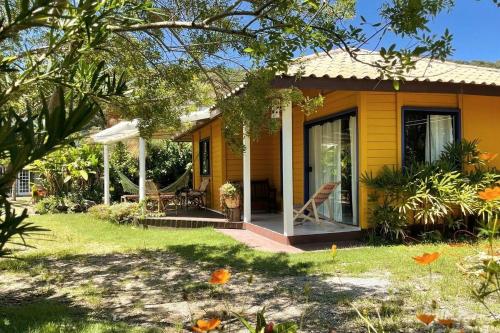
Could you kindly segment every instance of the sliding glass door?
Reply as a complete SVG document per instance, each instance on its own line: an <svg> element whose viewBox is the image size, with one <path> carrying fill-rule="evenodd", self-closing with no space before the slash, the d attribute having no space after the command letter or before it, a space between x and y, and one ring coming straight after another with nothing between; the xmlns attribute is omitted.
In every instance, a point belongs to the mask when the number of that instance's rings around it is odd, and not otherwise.
<svg viewBox="0 0 500 333"><path fill-rule="evenodd" d="M339 182L339 185L330 197L333 209L334 221L354 225L358 225L357 212L357 191L358 187L357 170L357 149L356 116L354 112L343 116L319 122L306 125L306 132L308 143L308 193L310 198L325 182ZM320 214L328 216L327 207L320 207Z"/></svg>

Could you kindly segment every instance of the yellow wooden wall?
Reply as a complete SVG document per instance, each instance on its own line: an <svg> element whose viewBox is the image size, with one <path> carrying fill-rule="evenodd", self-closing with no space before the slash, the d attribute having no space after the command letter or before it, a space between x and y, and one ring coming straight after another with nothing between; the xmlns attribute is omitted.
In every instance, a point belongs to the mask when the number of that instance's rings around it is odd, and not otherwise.
<svg viewBox="0 0 500 333"><path fill-rule="evenodd" d="M279 193L281 176L280 169L280 134L278 132L271 134L262 134L260 138L256 141L252 141L250 149L251 154L251 180L268 180L271 186L275 188ZM226 164L225 181L242 181L243 177L243 163L241 153L233 152L230 146L225 144Z"/></svg>
<svg viewBox="0 0 500 333"><path fill-rule="evenodd" d="M476 139L480 139L479 148L485 152L498 153L499 157L492 161L491 165L500 169L500 97L475 96L469 95L461 95L459 101L462 112L462 126L463 136L469 140Z"/></svg>
<svg viewBox="0 0 500 333"><path fill-rule="evenodd" d="M358 111L358 135L359 171L360 175L366 171L376 174L384 165L401 166L402 155L401 138L402 106L438 108L460 108L462 131L463 138L471 140L476 138L480 139L480 150L500 153L500 97L496 97L448 94L377 92L367 91L360 92L338 91L326 95L323 107L315 113L307 116L297 108L293 108L293 162L294 204L304 204L304 122L333 114L356 107ZM217 119L193 133L193 180L196 187L200 184L198 149L200 139L211 136L211 182L209 198L209 206L218 210L218 188L226 181L242 181L242 154L234 153L224 141L221 132L222 121ZM272 135L265 135L251 144L251 158L252 180L268 179L277 190L278 201L281 201L280 134L276 133ZM368 205L368 190L360 183L359 199L360 221L361 228L369 228ZM500 158L496 158L493 165L500 169Z"/></svg>
<svg viewBox="0 0 500 333"><path fill-rule="evenodd" d="M209 137L210 139L210 184L207 196L207 204L209 208L220 210L219 193L219 189L221 185L227 181L242 182L243 176L243 169L242 154L233 151L229 145L225 143L222 134L222 120L218 118L199 129L193 132L193 183L195 188L198 188L201 182L199 159L199 141ZM252 141L251 146L251 176L252 180L268 180L273 187L277 189L278 196L281 196L280 192L280 142L279 133L265 134L260 137L258 141Z"/></svg>
<svg viewBox="0 0 500 333"><path fill-rule="evenodd" d="M500 97L478 96L454 94L361 92L358 97L359 119L359 141L360 172L367 171L376 173L385 165L400 167L402 162L402 107L407 106L437 108L455 108L460 109L462 137L469 140L480 139L479 148L484 151L495 152L500 152L500 137L498 130L500 123ZM360 183L360 224L364 228L369 227L368 204L368 193L365 187ZM496 160L491 164L500 168L500 161Z"/></svg>
<svg viewBox="0 0 500 333"><path fill-rule="evenodd" d="M293 126L294 204L302 204L304 197L304 144L303 140L304 122L337 113L354 107L358 107L358 133L359 175L367 171L375 174L385 165L401 167L402 158L401 134L402 106L445 108L457 108L461 110L462 137L471 140L476 138L480 139L479 149L490 152L500 152L500 107L500 97L477 96L453 94L376 92L358 92L338 91L325 95L324 106L314 114L306 116L296 107L293 111ZM360 217L360 227L365 228L369 227L368 204L368 190L360 183L359 201ZM500 157L491 164L500 168Z"/></svg>
<svg viewBox="0 0 500 333"><path fill-rule="evenodd" d="M221 131L221 119L216 119L193 133L193 187L197 189L200 185L203 178L209 178L210 182L207 191L207 205L212 208L218 209L219 205L219 199L218 188L223 184L223 174L225 163L223 163L224 159L224 144ZM210 176L200 176L199 151L199 141L208 138L210 141Z"/></svg>

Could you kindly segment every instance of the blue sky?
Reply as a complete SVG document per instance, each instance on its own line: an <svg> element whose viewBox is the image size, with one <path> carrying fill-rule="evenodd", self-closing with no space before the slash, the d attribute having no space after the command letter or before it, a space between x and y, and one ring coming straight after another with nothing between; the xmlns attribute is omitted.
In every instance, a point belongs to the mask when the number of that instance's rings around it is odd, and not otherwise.
<svg viewBox="0 0 500 333"><path fill-rule="evenodd" d="M482 60L493 61L500 60L500 9L495 6L492 0L455 0L455 7L448 13L442 13L431 23L432 33L441 34L447 27L454 36L453 43L456 52L449 58L456 60ZM367 19L374 16L382 1L372 0L358 0L357 7L357 14L365 16ZM391 40L387 39L385 42L390 45Z"/></svg>

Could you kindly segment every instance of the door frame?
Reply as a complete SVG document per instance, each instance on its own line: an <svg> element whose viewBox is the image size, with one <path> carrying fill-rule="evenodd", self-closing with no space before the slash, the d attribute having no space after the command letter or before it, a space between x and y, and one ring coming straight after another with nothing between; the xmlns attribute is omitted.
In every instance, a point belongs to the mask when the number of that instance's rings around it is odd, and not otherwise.
<svg viewBox="0 0 500 333"><path fill-rule="evenodd" d="M353 226L359 226L359 219L360 215L359 209L360 205L359 198L360 198L359 171L359 123L358 110L357 106L352 108L348 108L336 113L308 121L304 122L303 134L304 150L304 156L303 160L304 164L304 180L303 184L304 198L304 202L308 201L310 197L309 188L310 183L309 180L309 129L314 126L337 120L347 116L356 116L356 145L355 149L356 155L355 161L356 159L357 183L356 181L357 190L356 207L352 208L357 210L357 221L353 221Z"/></svg>

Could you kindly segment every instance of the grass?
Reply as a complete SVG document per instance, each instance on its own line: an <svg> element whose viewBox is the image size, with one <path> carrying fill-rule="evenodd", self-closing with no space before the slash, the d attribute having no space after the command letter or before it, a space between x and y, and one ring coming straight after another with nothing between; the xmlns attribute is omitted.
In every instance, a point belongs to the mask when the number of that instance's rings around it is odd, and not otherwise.
<svg viewBox="0 0 500 333"><path fill-rule="evenodd" d="M18 306L0 307L0 332L19 333L23 332L38 333L68 333L72 332L89 333L99 333L104 332L123 333L127 332L134 333L158 333L163 331L158 328L147 328L129 325L112 321L98 320L86 317L77 309L70 307L65 304L52 301L40 301L35 303Z"/></svg>
<svg viewBox="0 0 500 333"><path fill-rule="evenodd" d="M229 266L236 272L251 272L270 276L291 275L315 275L381 276L388 277L415 309L424 311L431 299L467 307L472 311L480 311L481 307L470 300L466 277L459 272L457 265L465 256L475 253L484 243L474 246L452 247L444 243L409 246L389 246L340 249L334 262L330 251L320 251L295 254L277 254L255 251L210 228L196 229L145 229L128 226L120 226L93 219L90 215L69 214L59 215L31 216L30 221L49 229L48 233L29 240L35 248L15 252L16 256L23 260L9 259L0 260L0 270L12 272L29 272L33 275L45 275L44 262L47 258L60 259L83 258L89 255L104 255L114 253L139 253L143 256L151 255L157 251L173 252L188 262L199 267L200 271L209 272L216 268ZM13 325L29 326L32 332L65 332L64 325L77 325L79 332L98 332L145 331L124 324L104 322L94 322L86 317L78 319L78 313L62 305L44 307L42 302L18 307L0 307L0 325L3 317ZM430 284L428 269L417 265L413 262L412 256L434 251L441 252L441 257L432 265L434 278ZM100 291L89 284L80 287L79 293L85 297L89 303L100 305ZM387 320L394 321L395 314L388 309L399 300L390 300L381 306L382 311L390 313ZM65 277L47 276L48 281L59 281ZM360 307L373 305L360 300ZM23 318L29 313L34 313L30 320ZM197 284L185 286L189 289L198 288ZM423 286L423 290L415 291L415 285ZM62 330L52 329L61 325ZM139 277L146 273L138 272Z"/></svg>

